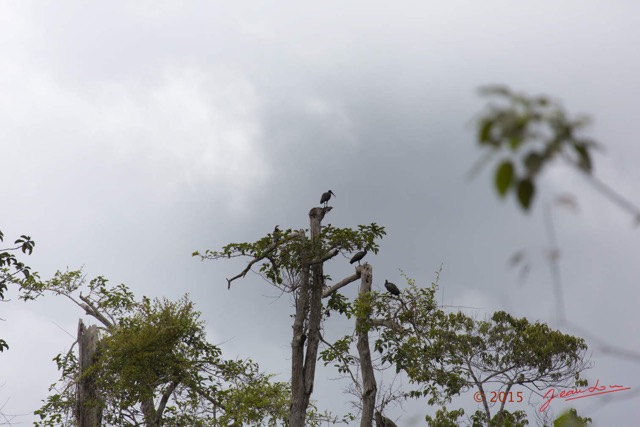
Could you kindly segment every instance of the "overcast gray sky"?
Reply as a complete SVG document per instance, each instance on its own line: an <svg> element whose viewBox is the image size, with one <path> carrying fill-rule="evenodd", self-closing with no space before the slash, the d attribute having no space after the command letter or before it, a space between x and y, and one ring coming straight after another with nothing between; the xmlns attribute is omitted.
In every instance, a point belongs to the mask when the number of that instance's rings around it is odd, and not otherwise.
<svg viewBox="0 0 640 427"><path fill-rule="evenodd" d="M639 349L638 231L629 217L561 165L547 172L533 213L523 216L512 201L501 202L492 191L489 169L471 181L465 177L481 154L474 142L473 119L485 103L477 95L477 87L497 82L528 93L552 95L573 113L587 113L595 120L589 132L606 147L595 159L597 175L638 204L640 145L636 139L640 96L640 3L627 1L546 1L531 3L492 0L444 2L233 2L178 1L38 2L21 0L0 2L0 228L9 239L28 233L38 242L29 262L44 278L67 266L128 284L137 295L176 297L188 292L207 321L208 336L230 357L251 357L284 381L289 376L290 304L255 275L226 290L225 279L243 269L243 262L200 262L190 256L193 251L260 238L278 224L289 229L307 227L309 209L318 204L321 193L331 188L337 195L327 222L343 227L375 222L388 228L378 256L368 255L378 288L387 278L401 284L399 270L428 285L442 263L443 303L475 307L479 317L500 309L557 327L551 282L544 256L546 248L541 207L561 192L577 195L580 212L558 211L555 216L562 253L561 264L568 320L615 345ZM31 413L47 395L47 387L59 377L51 358L71 344L81 312L65 301L49 298L26 304L10 292L11 302L2 305L0 334L12 348L0 356L0 404L8 414ZM635 393L568 402L596 420L596 425L636 425L640 410ZM592 344L594 368L585 375L591 380L640 388L639 365L604 353ZM320 407L341 413L347 410L339 393L345 383L324 380L338 374L322 370L315 395ZM391 411L399 425L417 425L436 410L419 401ZM508 258L519 249L527 249L534 269L524 284L508 266ZM340 256L326 268L337 279L352 271ZM326 332L336 338L350 325L332 317ZM468 408L476 408L469 393L458 400ZM556 414L568 405L554 401ZM29 425L32 415L18 419Z"/></svg>

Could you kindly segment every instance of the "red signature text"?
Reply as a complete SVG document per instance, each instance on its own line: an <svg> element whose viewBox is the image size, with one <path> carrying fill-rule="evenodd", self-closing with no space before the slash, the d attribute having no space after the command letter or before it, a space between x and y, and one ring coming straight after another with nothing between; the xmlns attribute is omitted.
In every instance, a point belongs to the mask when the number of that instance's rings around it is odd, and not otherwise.
<svg viewBox="0 0 640 427"><path fill-rule="evenodd" d="M630 390L630 387L627 387L619 385L611 385L607 386L603 385L599 385L599 380L597 380L595 385L584 389L579 388L564 390L558 392L556 389L552 388L547 391L542 399L546 399L538 411L543 412L547 410L552 400L556 398L560 398L567 401L598 395L623 391L626 390Z"/></svg>

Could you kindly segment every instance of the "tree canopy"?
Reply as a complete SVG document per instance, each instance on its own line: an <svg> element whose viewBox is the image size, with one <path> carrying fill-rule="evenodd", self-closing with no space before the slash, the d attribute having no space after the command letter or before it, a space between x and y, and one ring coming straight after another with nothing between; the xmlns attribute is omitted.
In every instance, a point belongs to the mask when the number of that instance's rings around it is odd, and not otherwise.
<svg viewBox="0 0 640 427"><path fill-rule="evenodd" d="M164 299L136 298L124 284L111 286L104 277L96 277L87 282L81 270L57 272L52 280L44 281L30 280L24 285L22 299L29 300L37 298L48 292L68 298L101 323L100 339L94 362L86 371L80 371L76 354L72 349L54 357L62 376L60 380L51 386L52 394L36 413L41 416L38 426L75 425L75 409L78 405L77 386L81 377L92 376L100 393L96 401L86 403L102 407L103 425L134 426L143 424L148 426L269 425L273 426L287 418L290 389L287 383L271 381L272 376L262 373L252 360L224 360L221 349L206 340L203 321L187 296L175 302Z"/></svg>
<svg viewBox="0 0 640 427"><path fill-rule="evenodd" d="M23 255L31 255L35 246L35 242L28 235L22 235L13 242L15 246L11 246L4 248L0 248L0 301L4 300L6 291L9 285L13 284L20 286L23 281L31 276L31 267L27 265L16 256L13 252L21 251ZM9 348L8 343L0 337L0 352ZM4 242L4 234L0 229L0 242Z"/></svg>

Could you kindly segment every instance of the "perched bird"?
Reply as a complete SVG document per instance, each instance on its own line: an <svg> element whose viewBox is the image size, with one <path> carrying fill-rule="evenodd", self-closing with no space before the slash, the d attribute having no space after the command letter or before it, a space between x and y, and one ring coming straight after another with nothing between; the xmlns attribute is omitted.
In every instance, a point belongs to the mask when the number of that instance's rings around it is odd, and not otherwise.
<svg viewBox="0 0 640 427"><path fill-rule="evenodd" d="M334 197L338 197L330 190L322 194L321 198L320 203L324 203L324 207L328 207L327 206L332 194Z"/></svg>
<svg viewBox="0 0 640 427"><path fill-rule="evenodd" d="M351 264L356 263L357 261L360 266L360 261L364 258L367 253L367 251L366 249L357 253L351 258L350 263Z"/></svg>
<svg viewBox="0 0 640 427"><path fill-rule="evenodd" d="M394 296L398 296L400 295L400 291L399 288L393 283L387 281L389 280L385 280L385 284L384 285L388 292L394 295Z"/></svg>
<svg viewBox="0 0 640 427"><path fill-rule="evenodd" d="M279 229L279 225L276 225L273 232L273 242L276 243L277 243L281 236L281 230Z"/></svg>

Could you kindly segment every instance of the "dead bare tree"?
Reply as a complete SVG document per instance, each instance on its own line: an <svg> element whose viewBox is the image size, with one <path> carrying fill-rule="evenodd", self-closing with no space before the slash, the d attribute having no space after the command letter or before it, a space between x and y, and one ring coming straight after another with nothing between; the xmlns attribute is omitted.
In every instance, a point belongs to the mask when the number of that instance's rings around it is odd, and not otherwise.
<svg viewBox="0 0 640 427"><path fill-rule="evenodd" d="M79 348L79 376L77 388L77 396L76 419L78 427L97 427L101 426L102 412L102 402L96 386L95 375L92 375L91 370L94 360L94 356L97 350L98 340L98 328L94 324L86 328L81 318L78 324L78 332L77 337Z"/></svg>
<svg viewBox="0 0 640 427"><path fill-rule="evenodd" d="M322 228L322 220L333 208L329 206L311 208L309 213L310 233L308 238L304 230L290 231L278 231L277 237L270 235L252 244L244 243L227 245L219 252L207 250L205 254L193 253L203 259L222 259L243 256L252 258L242 272L226 280L229 288L234 280L244 278L252 268L260 263L260 274L277 288L293 295L295 310L291 345L292 359L291 387L292 391L288 424L292 427L304 427L315 379L315 374L321 337L321 323L325 314L322 301L359 278L366 265L357 267L356 272L330 287L326 286L326 277L324 273L324 263L332 259L343 250L349 252L357 249L377 252L377 245L373 240L385 234L384 229L374 224L359 227L358 231L329 227ZM372 368L371 375L367 371L368 397L372 403L367 403L369 423L361 425L371 426L376 392ZM371 290L371 268L366 266L368 286ZM368 338L363 337L361 344L363 351L368 350ZM285 283L283 277L291 282Z"/></svg>
<svg viewBox="0 0 640 427"><path fill-rule="evenodd" d="M361 427L370 427L372 424L376 400L377 387L371 355L369 340L369 336L370 310L366 310L364 314L356 318L356 329L358 337L357 345L360 361L360 366L362 377L362 406ZM370 295L372 284L372 268L368 263L358 268L361 275L361 283L359 293L360 298L366 300Z"/></svg>
<svg viewBox="0 0 640 427"><path fill-rule="evenodd" d="M323 271L324 255L317 258L313 256L307 257L303 256L301 262L301 276L300 289L293 328L292 351L292 395L290 419L290 426L305 427L306 412L313 389L317 357L320 338L320 325L322 318L322 293L325 281ZM309 214L310 219L311 245L313 255L323 255L318 252L320 245L321 222L326 213L330 211L331 207L313 208Z"/></svg>

